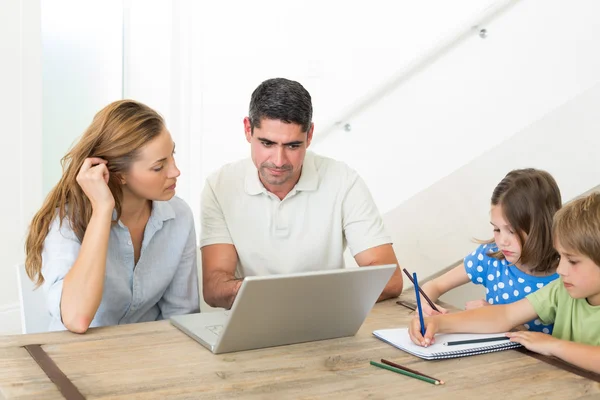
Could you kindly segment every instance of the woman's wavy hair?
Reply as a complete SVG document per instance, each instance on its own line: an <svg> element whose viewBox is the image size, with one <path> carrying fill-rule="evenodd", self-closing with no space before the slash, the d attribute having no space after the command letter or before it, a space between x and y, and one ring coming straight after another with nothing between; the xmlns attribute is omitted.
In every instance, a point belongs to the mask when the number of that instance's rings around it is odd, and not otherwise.
<svg viewBox="0 0 600 400"><path fill-rule="evenodd" d="M118 221L121 215L122 199L121 175L128 171L133 161L135 161L141 148L160 134L165 128L164 120L158 113L146 105L130 100L122 100L111 103L96 114L91 124L61 161L63 173L58 183L48 194L41 209L36 213L30 225L25 247L26 253L25 267L29 278L39 286L45 281L41 273L42 263L42 253L44 242L54 218L59 218L60 227L66 218L78 239L82 241L92 213L91 203L75 179L86 157L99 157L105 159L110 176L108 184L115 200L115 207Z"/></svg>

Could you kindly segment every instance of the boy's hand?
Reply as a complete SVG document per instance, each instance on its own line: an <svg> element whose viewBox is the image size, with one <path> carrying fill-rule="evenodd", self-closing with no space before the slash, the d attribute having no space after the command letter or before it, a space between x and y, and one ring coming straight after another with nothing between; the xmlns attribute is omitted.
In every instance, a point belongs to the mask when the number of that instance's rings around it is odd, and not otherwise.
<svg viewBox="0 0 600 400"><path fill-rule="evenodd" d="M416 317L412 319L409 328L409 335L412 341L416 344L425 347L435 343L435 339L434 336L438 329L437 324L435 321L436 318L425 318L424 321L426 329L424 338L421 333L421 327L419 319L417 315Z"/></svg>
<svg viewBox="0 0 600 400"><path fill-rule="evenodd" d="M519 331L517 332L508 332L506 335L511 338L511 341L519 343L526 347L528 349L537 353L548 356L554 355L552 351L555 347L558 340L551 335L539 332L523 331Z"/></svg>
<svg viewBox="0 0 600 400"><path fill-rule="evenodd" d="M478 299L480 300L475 300L467 302L465 305L465 309L468 310L483 307L491 305L484 299Z"/></svg>

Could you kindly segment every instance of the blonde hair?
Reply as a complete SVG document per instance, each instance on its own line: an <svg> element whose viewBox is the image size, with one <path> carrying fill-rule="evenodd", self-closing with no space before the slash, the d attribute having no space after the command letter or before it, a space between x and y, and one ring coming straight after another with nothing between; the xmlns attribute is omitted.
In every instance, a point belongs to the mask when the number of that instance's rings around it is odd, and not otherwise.
<svg viewBox="0 0 600 400"><path fill-rule="evenodd" d="M533 271L543 273L554 272L558 265L558 254L553 246L552 235L552 223L554 215L561 207L562 203L560 191L554 178L548 172L538 169L529 168L510 171L495 188L491 198L491 204L495 206L500 205L505 218L515 231L521 247L521 256L519 261ZM489 254L490 256L501 260L505 259L504 255L500 250ZM483 243L494 243L493 239Z"/></svg>
<svg viewBox="0 0 600 400"><path fill-rule="evenodd" d="M75 179L85 159L91 157L99 157L106 160L110 176L108 184L115 200L117 219L121 216L122 196L121 175L127 172L132 162L136 160L140 148L156 137L165 129L164 120L157 112L145 105L131 100L122 100L111 103L96 114L92 122L80 139L61 160L63 173L57 185L49 192L42 207L32 219L25 245L26 255L25 267L29 278L39 286L45 281L41 273L43 245L53 219L58 215L61 227L65 217L79 240L82 241L92 213L91 203Z"/></svg>
<svg viewBox="0 0 600 400"><path fill-rule="evenodd" d="M600 266L600 192L594 192L586 196L579 198L570 202L563 207L555 216L553 224L553 232L554 240L559 242L564 248L589 257L596 265Z"/></svg>

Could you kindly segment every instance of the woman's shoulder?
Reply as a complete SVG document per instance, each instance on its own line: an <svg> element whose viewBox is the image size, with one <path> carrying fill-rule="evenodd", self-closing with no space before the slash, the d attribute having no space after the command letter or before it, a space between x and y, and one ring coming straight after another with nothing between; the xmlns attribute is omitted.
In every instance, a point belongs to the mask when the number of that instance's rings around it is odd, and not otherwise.
<svg viewBox="0 0 600 400"><path fill-rule="evenodd" d="M68 215L65 215L61 217L59 208L56 208L52 219L49 226L48 232L47 239L55 236L55 235L59 235L64 238L69 239L73 239L79 241L79 239L77 238Z"/></svg>

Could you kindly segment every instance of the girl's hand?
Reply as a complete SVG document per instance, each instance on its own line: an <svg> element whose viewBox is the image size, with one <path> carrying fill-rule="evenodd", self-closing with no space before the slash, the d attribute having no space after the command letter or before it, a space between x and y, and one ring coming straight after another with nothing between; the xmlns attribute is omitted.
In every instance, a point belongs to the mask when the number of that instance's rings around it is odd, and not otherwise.
<svg viewBox="0 0 600 400"><path fill-rule="evenodd" d="M490 306L490 305L487 301L483 299L478 299L480 300L476 300L470 301L465 304L465 308L466 310L484 307L486 306Z"/></svg>
<svg viewBox="0 0 600 400"><path fill-rule="evenodd" d="M448 312L446 309L434 303L438 309L439 311L434 310L423 297L421 299L422 309L424 316L431 316L443 314L447 314Z"/></svg>
<svg viewBox="0 0 600 400"><path fill-rule="evenodd" d="M419 318L418 317L412 318L409 328L409 335L412 341L416 344L425 347L435 343L434 336L438 329L437 325L435 321L436 317L430 318L425 318L424 321L426 328L425 336L423 337L421 333L421 327Z"/></svg>
<svg viewBox="0 0 600 400"><path fill-rule="evenodd" d="M77 176L76 180L90 201L92 205L93 210L101 209L113 211L115 203L114 198L108 186L109 177L109 173L106 160L95 157L90 158L86 158Z"/></svg>

